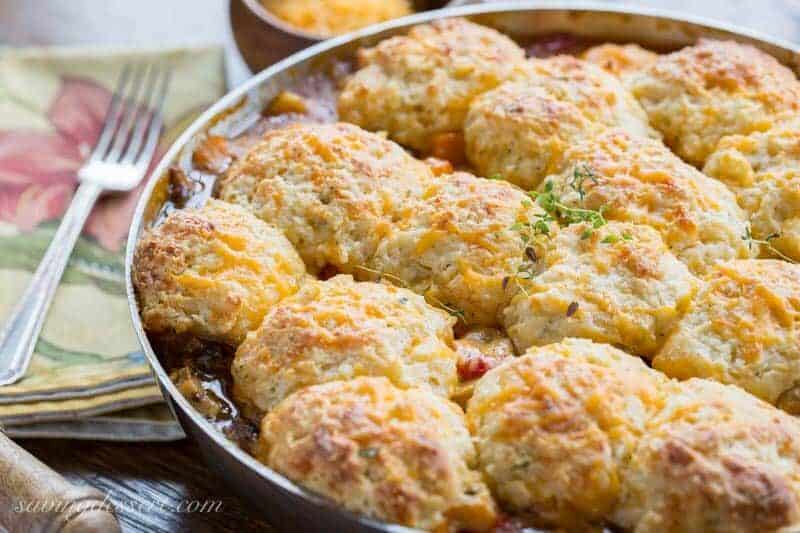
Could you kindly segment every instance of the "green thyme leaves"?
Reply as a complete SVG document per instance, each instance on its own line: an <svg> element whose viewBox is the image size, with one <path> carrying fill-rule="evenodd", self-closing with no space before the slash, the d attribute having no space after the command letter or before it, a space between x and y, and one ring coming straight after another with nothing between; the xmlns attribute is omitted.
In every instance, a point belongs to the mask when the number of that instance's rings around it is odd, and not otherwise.
<svg viewBox="0 0 800 533"><path fill-rule="evenodd" d="M584 231L582 238L589 238L595 230L607 224L604 214L606 210L604 206L597 210L569 206L563 203L555 192L553 181L547 181L542 192L532 191L528 193L543 210L544 214L537 215L533 225L536 234L550 235L551 231L548 223L556 221L564 225L580 223L586 223L592 226ZM570 187L578 193L582 204L585 195L584 186L585 180L589 179L596 182L597 178L587 165L577 166L570 181Z"/></svg>
<svg viewBox="0 0 800 533"><path fill-rule="evenodd" d="M365 458L371 459L377 457L379 452L378 448L372 447L360 449L358 453L360 457Z"/></svg>
<svg viewBox="0 0 800 533"><path fill-rule="evenodd" d="M756 239L752 234L750 226L748 225L742 238L747 244L751 252L754 252L757 246L763 246L771 253L783 260L797 265L797 261L785 255L773 245L772 241L781 237L781 233L774 233L768 236L764 239Z"/></svg>
<svg viewBox="0 0 800 533"><path fill-rule="evenodd" d="M532 279L536 274L536 264L539 260L534 247L542 239L552 236L556 228L553 224L565 226L582 223L586 225L581 234L581 240L589 239L600 228L608 224L605 214L607 210L606 206L602 206L598 209L589 209L584 206L584 201L587 195L586 188L587 183L599 184L599 179L595 171L587 164L577 164L573 169L568 182L569 188L578 195L579 206L566 205L556 191L554 182L547 180L541 190L527 192L530 198L522 201L523 208L530 209L538 206L542 210L535 213L528 213L528 219L512 224L511 229L518 232L524 244L524 260L513 277L520 289L524 290L518 281ZM613 234L606 234L601 242L605 244L614 244L619 242L632 240L632 236L626 232L621 235ZM504 279L504 289L509 281Z"/></svg>
<svg viewBox="0 0 800 533"><path fill-rule="evenodd" d="M587 164L581 164L575 166L570 180L569 185L579 196L580 203L583 203L586 193L584 189L584 184L586 180L590 180L595 184L599 183L597 177L593 169Z"/></svg>
<svg viewBox="0 0 800 533"><path fill-rule="evenodd" d="M629 233L625 232L620 236L615 234L609 234L604 237L601 242L605 244L615 244L621 240L626 241L631 241L632 237Z"/></svg>
<svg viewBox="0 0 800 533"><path fill-rule="evenodd" d="M460 320L463 324L467 325L467 321L465 313L463 310L448 304L442 302L438 302L438 306L440 307L452 316L453 316Z"/></svg>

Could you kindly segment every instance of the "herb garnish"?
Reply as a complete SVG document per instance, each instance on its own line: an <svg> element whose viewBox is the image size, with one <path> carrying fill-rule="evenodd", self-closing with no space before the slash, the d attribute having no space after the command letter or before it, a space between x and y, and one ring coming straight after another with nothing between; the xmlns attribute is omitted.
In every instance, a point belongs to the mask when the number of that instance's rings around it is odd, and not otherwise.
<svg viewBox="0 0 800 533"><path fill-rule="evenodd" d="M466 325L468 325L464 311L454 306L444 303L436 297L429 294L430 286L423 292L424 297L435 305L459 319ZM361 265L356 265L355 268L372 274L376 276L379 283L384 278L403 288L411 290L409 284L403 279L395 275L374 269ZM409 301L401 299L401 303L405 304Z"/></svg>
<svg viewBox="0 0 800 533"><path fill-rule="evenodd" d="M443 302L434 296L426 295L436 305L461 321L464 325L468 325L466 318L465 312L461 309Z"/></svg>
<svg viewBox="0 0 800 533"><path fill-rule="evenodd" d="M368 448L364 448L358 451L360 457L367 458L371 459L376 457L378 454L378 448L374 447L370 447Z"/></svg>
<svg viewBox="0 0 800 533"><path fill-rule="evenodd" d="M579 223L585 223L589 225L581 234L581 240L589 239L596 230L608 224L608 220L605 218L606 206L602 206L597 210L571 206L564 204L554 190L554 181L546 181L542 192L529 190L528 194L532 200L522 200L522 206L531 209L534 201L544 212L534 214L531 219L513 224L511 230L518 232L525 246L524 251L526 261L519 266L514 278L519 288L527 294L524 288L520 285L519 280L532 279L535 275L535 264L538 260L533 244L543 237L548 238L553 234L552 223L556 222L566 226ZM597 184L599 180L594 170L587 164L579 164L574 167L568 186L577 193L581 207L583 205L586 195L585 185L587 180ZM622 240L631 241L633 236L626 232L621 235L609 234L600 241L605 244L613 244ZM504 289L507 285L508 279L504 278L503 283Z"/></svg>
<svg viewBox="0 0 800 533"><path fill-rule="evenodd" d="M391 281L395 284L407 289L409 288L407 282L401 278L392 274L372 269L362 265L356 265L355 268L373 274L377 276L377 282L381 282L383 278L385 278Z"/></svg>
<svg viewBox="0 0 800 533"><path fill-rule="evenodd" d="M583 186L586 179L588 179L597 184L598 180L594 170L587 164L583 164L581 165L576 165L573 171L573 174L569 184L572 189L577 192L581 203L583 203L586 193Z"/></svg>
<svg viewBox="0 0 800 533"><path fill-rule="evenodd" d="M512 469L524 469L528 468L531 464L531 462L529 459L525 459L521 461L513 465L512 464Z"/></svg>
<svg viewBox="0 0 800 533"><path fill-rule="evenodd" d="M634 238L628 232L624 232L621 236L614 234L609 234L603 238L601 242L607 244L613 244L618 242L621 240L630 241Z"/></svg>
<svg viewBox="0 0 800 533"><path fill-rule="evenodd" d="M571 317L578 311L579 307L579 303L574 301L569 304L569 305L567 309L566 314L567 317Z"/></svg>
<svg viewBox="0 0 800 533"><path fill-rule="evenodd" d="M754 247L758 245L766 247L769 251L785 261L795 264L797 264L797 261L787 256L778 250L772 243L773 240L781 237L781 233L774 233L768 236L764 239L755 239L752 234L750 225L748 224L745 234L741 238L747 242L748 247L751 252L754 252Z"/></svg>
<svg viewBox="0 0 800 533"><path fill-rule="evenodd" d="M604 218L605 206L601 206L599 210L572 207L564 204L554 191L554 185L552 181L545 182L544 192L531 191L528 193L545 212L545 215L537 215L538 219L547 222L555 220L567 226L573 224L585 222L591 225L582 235L584 239L590 237L594 230L606 225L608 221ZM583 186L583 180L587 179L586 174L581 173L578 181L572 182L582 201L584 195ZM550 235L549 225L543 234Z"/></svg>

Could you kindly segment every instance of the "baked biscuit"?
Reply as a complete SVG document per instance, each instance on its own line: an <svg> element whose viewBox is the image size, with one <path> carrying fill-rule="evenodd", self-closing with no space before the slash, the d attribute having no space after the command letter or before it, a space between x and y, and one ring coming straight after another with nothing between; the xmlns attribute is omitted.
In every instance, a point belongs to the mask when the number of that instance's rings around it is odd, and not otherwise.
<svg viewBox="0 0 800 533"><path fill-rule="evenodd" d="M647 69L631 76L626 84L650 116L650 124L663 134L665 142L680 156L694 165L702 166L721 138L733 134L748 134L769 129L784 115L796 113L800 108L800 85L792 72L771 56L749 45L728 41L702 39L695 45L661 57Z"/></svg>
<svg viewBox="0 0 800 533"><path fill-rule="evenodd" d="M612 518L612 522L630 531L698 532L738 532L797 531L800 526L800 425L797 420L736 388L704 380L692 380L683 384L668 397L666 407L648 424L648 428L623 473L624 495Z"/></svg>
<svg viewBox="0 0 800 533"><path fill-rule="evenodd" d="M709 158L704 168L705 173L723 182L736 194L739 204L749 216L753 238L760 241L768 241L768 245L762 245L762 253L766 256L780 256L800 262L800 123L796 121L792 124L782 125L763 133L754 133L748 136L736 135L723 138Z"/></svg>
<svg viewBox="0 0 800 533"><path fill-rule="evenodd" d="M589 62L567 55L562 55L544 59L532 59L527 62L523 77L526 82L546 88L560 100L574 102L587 117L606 126L620 128L632 135L659 138L658 134L649 125L647 115L644 110L617 78Z"/></svg>
<svg viewBox="0 0 800 533"><path fill-rule="evenodd" d="M211 199L202 207L172 211L161 224L145 232L138 241L133 263L133 280L145 329L153 333L188 333L204 339L238 345L248 332L257 328L267 311L283 298L296 292L306 276L304 265L294 248L281 231L263 222L237 206Z"/></svg>
<svg viewBox="0 0 800 533"><path fill-rule="evenodd" d="M572 530L611 524L625 531L706 532L795 531L800 522L800 422L737 388L705 380L671 381L639 360L609 346L575 339L529 350L527 354L489 372L478 383L467 410L468 421L475 437L480 466L500 503L516 513L531 513L541 524Z"/></svg>
<svg viewBox="0 0 800 533"><path fill-rule="evenodd" d="M341 118L372 131L387 131L391 138L404 145L426 154L433 153L439 135L460 133L471 101L478 95L491 89L510 78L524 61L524 51L509 38L492 29L457 18L437 21L412 28L407 35L386 39L374 47L360 50L358 56L360 69L348 79L340 95L338 105Z"/></svg>
<svg viewBox="0 0 800 533"><path fill-rule="evenodd" d="M480 174L503 179L528 190L535 189L546 175L557 170L563 164L563 156L568 147L582 139L591 137L603 130L603 126L586 117L573 102L559 100L546 89L526 82L505 83L476 99L471 106L464 128L467 157Z"/></svg>
<svg viewBox="0 0 800 533"><path fill-rule="evenodd" d="M403 217L410 199L419 194L433 177L429 167L411 156L393 142L349 124L340 123L296 125L270 132L228 171L218 187L218 196L226 201L242 205L263 219L282 229L297 249L311 272L315 273L325 266L332 266L344 272L351 272L356 265L363 265L372 254L381 238L391 233L392 221Z"/></svg>
<svg viewBox="0 0 800 533"><path fill-rule="evenodd" d="M625 78L631 74L645 69L654 63L659 58L657 54L636 44L627 44L621 45L609 43L593 46L581 54L581 58L602 68L606 71L620 78Z"/></svg>
<svg viewBox="0 0 800 533"><path fill-rule="evenodd" d="M594 230L588 223L573 224L563 229L548 243L542 259L541 272L530 278L516 280L519 290L504 312L504 325L519 353L532 346L541 346L570 337L585 338L614 345L639 356L650 357L656 353L677 321L684 313L696 291L698 282L685 265L673 256L655 230L646 226L615 222Z"/></svg>
<svg viewBox="0 0 800 533"><path fill-rule="evenodd" d="M589 523L599 524L613 511L622 491L621 470L644 432L648 420L664 403L666 377L649 368L639 359L606 345L577 339L569 339L559 343L537 348L492 370L479 380L467 409L467 418L477 446L480 467L500 504L512 512L531 513L538 524L574 530Z"/></svg>
<svg viewBox="0 0 800 533"><path fill-rule="evenodd" d="M461 411L455 404L421 389L399 390L386 379L361 377L350 381L339 381L306 388L288 397L263 419L256 457L265 464L308 489L332 499L350 510L389 522L430 531L486 531L494 525L497 515L494 503L479 473L471 469L475 459L475 451Z"/></svg>
<svg viewBox="0 0 800 533"><path fill-rule="evenodd" d="M648 225L659 231L670 250L696 274L702 275L717 262L751 257L751 252L744 238L747 232L746 216L737 204L735 197L724 185L708 177L682 161L658 141L635 137L617 130L609 130L596 138L577 144L564 157L569 163L557 174L547 178L561 202L569 206L597 210L603 208L605 217L609 219Z"/></svg>
<svg viewBox="0 0 800 533"><path fill-rule="evenodd" d="M444 312L427 305L423 298L405 289L383 284L353 281L351 277L342 275L326 281L308 282L297 294L280 302L265 318L259 329L252 333L238 349L231 368L235 398L256 412L268 411L293 392L307 386L366 375L387 377L400 388L426 387L447 398L457 383L456 363L457 357L453 349L452 327L455 320Z"/></svg>
<svg viewBox="0 0 800 533"><path fill-rule="evenodd" d="M647 116L639 105L616 78L593 65L569 56L557 56L549 59L529 61L520 80L505 84L475 100L467 117L464 130L467 158L482 176L497 175L526 189L534 189L547 174L557 171L563 161L565 151L572 145L610 127L619 127L634 136L656 136L647 123Z"/></svg>
<svg viewBox="0 0 800 533"><path fill-rule="evenodd" d="M670 376L682 379L693 377L701 377L736 385L773 404L791 399L800 383L800 266L777 260L744 260L719 264L709 275L707 283L694 300L692 306L652 362L654 367Z"/></svg>
<svg viewBox="0 0 800 533"><path fill-rule="evenodd" d="M533 220L541 211L522 190L504 181L483 179L463 172L441 177L426 189L420 201L408 206L414 214L379 245L377 252L370 262L371 271L363 271L362 277L382 275L387 279L425 295L430 303L444 308L461 317L467 325L493 326L499 324L499 314L506 302L505 281L526 261L526 254L537 255L538 244L525 242L513 225Z"/></svg>

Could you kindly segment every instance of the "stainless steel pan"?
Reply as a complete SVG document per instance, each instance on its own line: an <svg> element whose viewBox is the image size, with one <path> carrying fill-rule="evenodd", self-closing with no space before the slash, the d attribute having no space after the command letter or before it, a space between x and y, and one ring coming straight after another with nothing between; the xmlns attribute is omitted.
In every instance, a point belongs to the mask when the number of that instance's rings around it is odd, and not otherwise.
<svg viewBox="0 0 800 533"><path fill-rule="evenodd" d="M192 146L208 131L230 134L246 128L267 101L294 81L339 58L349 57L359 46L371 44L391 35L405 31L409 26L454 16L466 16L480 23L494 27L523 41L553 33L566 32L593 39L620 42L635 42L659 49L673 49L692 43L701 37L729 38L754 44L796 70L799 51L792 44L771 39L743 29L658 10L587 3L578 6L572 1L567 9L556 2L514 2L468 6L423 13L371 27L317 44L270 67L224 97L194 122L169 150L153 174L139 202L129 235L126 258L127 291L134 326L162 393L187 434L198 443L211 470L264 514L269 521L281 530L321 531L403 531L407 528L382 524L354 516L308 492L258 462L227 439L190 406L170 380L143 329L131 279L131 266L134 249L141 230L152 223L166 200L166 173L171 164L190 161ZM202 192L193 202L203 202Z"/></svg>

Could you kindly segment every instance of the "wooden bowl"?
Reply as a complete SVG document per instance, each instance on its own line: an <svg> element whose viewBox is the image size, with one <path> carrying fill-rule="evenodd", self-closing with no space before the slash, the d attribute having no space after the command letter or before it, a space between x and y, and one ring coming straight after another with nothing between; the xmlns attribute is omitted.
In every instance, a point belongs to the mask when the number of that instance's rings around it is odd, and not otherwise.
<svg viewBox="0 0 800 533"><path fill-rule="evenodd" d="M230 0L230 23L236 44L245 62L253 73L258 72L302 49L322 41L328 37L314 34L291 26L268 11L259 0ZM416 11L424 11L470 3L464 0L414 0Z"/></svg>

